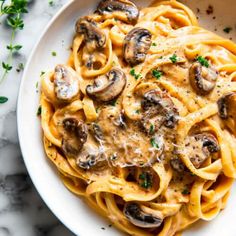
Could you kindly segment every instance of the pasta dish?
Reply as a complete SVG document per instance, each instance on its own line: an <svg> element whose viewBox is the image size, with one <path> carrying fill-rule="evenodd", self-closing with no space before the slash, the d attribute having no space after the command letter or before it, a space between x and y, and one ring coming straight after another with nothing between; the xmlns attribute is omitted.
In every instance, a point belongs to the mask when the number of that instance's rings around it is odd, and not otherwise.
<svg viewBox="0 0 236 236"><path fill-rule="evenodd" d="M198 220L210 221L215 218L226 205L233 182L236 177L236 44L198 26L197 18L189 8L175 0L157 1L148 7L140 9L130 0L101 0L93 14L80 17L75 25L75 33L71 53L67 62L55 66L53 70L41 76L41 95L40 103L44 145L47 156L57 168L61 179L66 187L75 194L82 197L88 204L101 215L109 219L116 227L130 235L143 236L169 236L180 235L182 231Z"/></svg>

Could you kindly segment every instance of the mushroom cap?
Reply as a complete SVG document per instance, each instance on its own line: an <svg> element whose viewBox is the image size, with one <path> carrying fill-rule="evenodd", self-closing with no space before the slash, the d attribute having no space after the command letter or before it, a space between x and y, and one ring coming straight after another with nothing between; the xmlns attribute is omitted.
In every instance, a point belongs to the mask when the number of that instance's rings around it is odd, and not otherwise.
<svg viewBox="0 0 236 236"><path fill-rule="evenodd" d="M137 203L126 203L124 207L124 208L123 212L126 217L133 225L143 228L151 228L158 227L162 224L163 220L161 217L158 217L153 215L149 213L144 212Z"/></svg>
<svg viewBox="0 0 236 236"><path fill-rule="evenodd" d="M126 0L103 0L98 4L96 12L102 15L111 15L112 19L114 17L131 24L136 24L138 20L139 15L139 11L137 7L133 2Z"/></svg>
<svg viewBox="0 0 236 236"><path fill-rule="evenodd" d="M142 125L147 132L149 133L151 124L152 125L154 125L154 130L152 131L156 131L163 125L168 128L174 128L178 120L177 118L178 116L178 112L173 102L167 93L157 90L153 89L155 90L151 90L144 94L144 97L141 103L143 110L145 111L143 116L141 120Z"/></svg>
<svg viewBox="0 0 236 236"><path fill-rule="evenodd" d="M190 83L192 87L196 92L197 94L202 95L206 95L210 93L214 88L215 87L218 76L218 72L212 67L207 68L207 67L202 66L199 62L194 62L190 68L189 73L189 77Z"/></svg>
<svg viewBox="0 0 236 236"><path fill-rule="evenodd" d="M186 143L186 152L194 166L197 168L201 167L201 166L205 161L208 157L209 158L212 153L214 153L218 152L220 148L217 140L213 134L206 132L201 133L195 134L189 137Z"/></svg>
<svg viewBox="0 0 236 236"><path fill-rule="evenodd" d="M123 90L126 84L126 76L124 72L121 69L117 68L113 68L113 69L109 71L106 75L101 76L96 79L95 80L93 85L88 85L86 89L86 91L87 95L91 97L103 102L107 102L112 100L119 96Z"/></svg>
<svg viewBox="0 0 236 236"><path fill-rule="evenodd" d="M151 40L152 36L150 32L146 29L139 27L135 27L137 28L132 29L126 36L124 40L123 47L123 52L125 61L130 65L133 66L143 62L145 60L146 56L147 53L151 45Z"/></svg>
<svg viewBox="0 0 236 236"><path fill-rule="evenodd" d="M224 95L218 100L218 111L219 115L229 129L235 134L236 134L236 92L232 92Z"/></svg>
<svg viewBox="0 0 236 236"><path fill-rule="evenodd" d="M87 143L89 142L85 143L80 152L76 160L77 167L78 166L83 169L88 170L92 168L97 167L97 168L103 166L106 160L99 148L100 147L98 147L92 143Z"/></svg>
<svg viewBox="0 0 236 236"><path fill-rule="evenodd" d="M230 92L232 93L228 93L222 96L218 101L219 114L222 119L227 119L231 116L232 118L233 116L235 120L236 118L236 93L234 92Z"/></svg>
<svg viewBox="0 0 236 236"><path fill-rule="evenodd" d="M88 134L86 125L81 121L73 117L68 117L70 118L65 118L62 123L63 123L63 128L64 130L62 142L62 149L66 156L72 157L76 158L79 154L84 144L87 140L87 136Z"/></svg>
<svg viewBox="0 0 236 236"><path fill-rule="evenodd" d="M104 32L98 27L97 23L88 17L82 17L84 18L80 18L76 23L76 33L79 34L83 34L85 39L86 43L89 44L91 51L98 49L104 48L106 44L106 36Z"/></svg>
<svg viewBox="0 0 236 236"><path fill-rule="evenodd" d="M78 77L76 73L73 69L68 66L64 65L57 65L55 69L54 78L54 87L56 95L59 100L66 101L71 101L79 92L79 81Z"/></svg>

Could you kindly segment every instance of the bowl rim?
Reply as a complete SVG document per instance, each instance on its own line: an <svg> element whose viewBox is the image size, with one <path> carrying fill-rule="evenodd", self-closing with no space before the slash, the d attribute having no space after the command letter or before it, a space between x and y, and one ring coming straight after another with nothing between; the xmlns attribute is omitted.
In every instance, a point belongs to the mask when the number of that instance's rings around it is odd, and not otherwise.
<svg viewBox="0 0 236 236"><path fill-rule="evenodd" d="M68 0L68 2L63 5L57 12L49 21L46 25L39 37L36 41L31 51L27 60L23 74L21 78L17 99L16 117L18 118L16 119L17 125L17 134L19 142L20 150L21 150L22 158L26 167L28 173L35 189L39 195L40 197L55 217L71 232L77 235L77 233L73 228L69 228L69 226L65 223L63 218L61 216L57 214L54 208L49 202L45 194L41 191L40 190L38 186L38 182L36 179L35 175L34 175L29 167L25 157L27 155L26 152L24 143L23 139L23 133L21 132L20 123L21 118L20 113L21 113L22 95L24 87L24 81L25 83L27 73L32 59L41 41L48 30L51 26L63 12L73 4L76 0Z"/></svg>

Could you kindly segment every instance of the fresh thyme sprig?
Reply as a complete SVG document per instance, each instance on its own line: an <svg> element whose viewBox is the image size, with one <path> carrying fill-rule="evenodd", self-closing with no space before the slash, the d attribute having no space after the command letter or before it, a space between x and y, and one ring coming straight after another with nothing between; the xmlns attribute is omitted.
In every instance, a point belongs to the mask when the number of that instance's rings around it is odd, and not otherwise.
<svg viewBox="0 0 236 236"><path fill-rule="evenodd" d="M15 39L15 35L18 30L22 30L24 27L24 22L22 18L23 14L27 13L27 6L28 0L11 0L10 3L6 3L6 0L0 0L0 17L4 16L5 14L6 18L6 21L7 25L11 28L12 32L11 33L11 38L9 44L7 45L7 49L9 53L6 61L1 63L1 66L3 70L3 72L0 78L0 83L4 80L7 75L9 71L11 71L13 67L12 63L13 59L13 55L14 53L19 51L23 47L20 45L14 44Z"/></svg>

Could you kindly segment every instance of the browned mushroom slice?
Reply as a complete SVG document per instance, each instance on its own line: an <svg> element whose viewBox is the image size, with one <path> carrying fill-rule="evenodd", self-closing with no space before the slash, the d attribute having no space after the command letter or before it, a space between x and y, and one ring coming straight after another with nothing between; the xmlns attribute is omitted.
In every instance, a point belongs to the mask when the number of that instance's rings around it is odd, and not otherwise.
<svg viewBox="0 0 236 236"><path fill-rule="evenodd" d="M133 225L143 228L151 228L158 227L162 224L163 220L163 218L159 216L154 216L153 214L143 211L138 204L134 203L126 203L126 204L124 207L124 208L123 212L126 217Z"/></svg>
<svg viewBox="0 0 236 236"><path fill-rule="evenodd" d="M150 134L154 133L156 131L163 125L169 128L174 128L177 122L178 118L178 113L177 109L168 94L157 90L151 90L145 94L141 104L144 111L144 114L141 120L142 124L146 131Z"/></svg>
<svg viewBox="0 0 236 236"><path fill-rule="evenodd" d="M233 92L226 94L219 99L218 102L219 115L224 121L228 128L235 134L236 132L236 92Z"/></svg>
<svg viewBox="0 0 236 236"><path fill-rule="evenodd" d="M219 151L219 145L217 140L214 135L210 134L211 133L203 132L205 133L196 134L192 136L188 137L188 138L185 145L186 149L186 155L188 155L191 161L196 168L199 168L204 163L206 159L210 157L211 154L216 153Z"/></svg>
<svg viewBox="0 0 236 236"><path fill-rule="evenodd" d="M104 166L106 160L99 148L95 145L87 142L88 143L85 143L78 156L76 160L77 165L81 168L87 170L91 169L92 168L98 168Z"/></svg>
<svg viewBox="0 0 236 236"><path fill-rule="evenodd" d="M190 83L192 87L196 92L197 94L202 95L206 95L210 93L214 88L215 87L218 75L218 72L212 67L208 67L202 66L199 62L195 62L190 68L189 73L189 77Z"/></svg>
<svg viewBox="0 0 236 236"><path fill-rule="evenodd" d="M63 135L62 148L66 156L72 157L76 158L79 154L84 144L87 140L87 128L85 124L82 121L78 120L75 118L69 117L71 118L65 118L63 121L63 128L64 130Z"/></svg>
<svg viewBox="0 0 236 236"><path fill-rule="evenodd" d="M75 97L79 92L79 80L77 75L75 71L71 68L67 66L63 65L57 65L55 69L54 77L54 81L55 91L57 98L63 101L69 101Z"/></svg>
<svg viewBox="0 0 236 236"><path fill-rule="evenodd" d="M151 39L152 35L151 34L148 30L143 28L137 27L130 31L126 36L124 40L123 47L123 51L124 57L126 62L132 66L136 65L143 62L145 60L146 56L147 53L151 45Z"/></svg>
<svg viewBox="0 0 236 236"><path fill-rule="evenodd" d="M139 11L135 4L133 2L126 0L102 0L99 4L96 11L97 12L102 15L106 15L106 16L110 15L112 17L110 18L115 18L126 22L132 24L136 24L139 16Z"/></svg>
<svg viewBox="0 0 236 236"><path fill-rule="evenodd" d="M83 34L86 42L90 46L91 50L92 51L96 49L100 49L105 47L106 43L106 36L104 32L97 26L97 23L87 17L83 17L78 20L76 24L76 30L77 34Z"/></svg>
<svg viewBox="0 0 236 236"><path fill-rule="evenodd" d="M124 88L126 84L126 76L122 70L118 68L113 68L113 69L109 71L106 75L101 76L96 79L93 85L88 85L86 89L87 95L100 101L106 102L114 99L120 95Z"/></svg>

